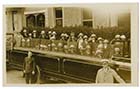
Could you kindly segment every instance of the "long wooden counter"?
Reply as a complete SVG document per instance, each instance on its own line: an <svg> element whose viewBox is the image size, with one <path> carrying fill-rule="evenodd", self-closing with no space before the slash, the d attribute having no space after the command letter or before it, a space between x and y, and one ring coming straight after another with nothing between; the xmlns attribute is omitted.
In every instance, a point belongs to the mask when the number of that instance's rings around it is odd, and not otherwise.
<svg viewBox="0 0 140 89"><path fill-rule="evenodd" d="M32 51L36 60L37 66L38 64L41 70L45 77L46 76L53 76L60 79L65 81L77 83L80 82L86 82L90 83L95 82L95 79L97 71L102 67L101 63L101 59L87 56L78 55L72 54L68 54L57 52L48 51L35 49L29 48L15 47L12 52L12 62L18 65L19 64L22 68L22 64L24 60L25 56L27 56L27 51ZM128 83L132 82L131 81L131 63L117 61L111 60L111 67L114 68L121 77ZM118 70L115 69L120 69ZM127 72L127 76L126 74Z"/></svg>

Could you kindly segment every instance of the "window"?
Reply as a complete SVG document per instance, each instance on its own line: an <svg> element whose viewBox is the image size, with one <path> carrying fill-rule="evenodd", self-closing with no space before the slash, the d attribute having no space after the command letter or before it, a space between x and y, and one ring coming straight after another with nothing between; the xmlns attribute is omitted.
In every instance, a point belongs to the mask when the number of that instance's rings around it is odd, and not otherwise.
<svg viewBox="0 0 140 89"><path fill-rule="evenodd" d="M63 24L62 20L63 22L62 17L62 8L58 7L59 8L55 8L55 15L56 23L56 27L62 27L63 26L62 22Z"/></svg>
<svg viewBox="0 0 140 89"><path fill-rule="evenodd" d="M29 27L45 27L45 17L43 13L38 13L40 14L31 14L27 15L26 20L26 26Z"/></svg>
<svg viewBox="0 0 140 89"><path fill-rule="evenodd" d="M37 26L40 27L45 27L45 18L44 14L40 14L38 15L37 16Z"/></svg>
<svg viewBox="0 0 140 89"><path fill-rule="evenodd" d="M83 8L83 26L92 27L92 22L93 24L92 17L92 11L88 9Z"/></svg>
<svg viewBox="0 0 140 89"><path fill-rule="evenodd" d="M34 27L35 25L35 16L33 14L29 14L31 15L27 16L26 21L27 21L26 25L28 26L26 27Z"/></svg>

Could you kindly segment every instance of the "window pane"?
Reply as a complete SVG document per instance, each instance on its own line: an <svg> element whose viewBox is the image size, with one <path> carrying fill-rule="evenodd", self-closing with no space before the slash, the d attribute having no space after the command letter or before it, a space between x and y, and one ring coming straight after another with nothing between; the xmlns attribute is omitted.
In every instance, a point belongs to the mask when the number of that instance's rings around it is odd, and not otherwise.
<svg viewBox="0 0 140 89"><path fill-rule="evenodd" d="M55 10L55 14L56 18L62 18L62 8L56 8Z"/></svg>
<svg viewBox="0 0 140 89"><path fill-rule="evenodd" d="M27 23L27 27L34 27L35 25L35 16L34 15L30 15L26 18L27 20L26 19Z"/></svg>
<svg viewBox="0 0 140 89"><path fill-rule="evenodd" d="M92 11L88 9L83 9L83 20L88 19L92 19Z"/></svg>
<svg viewBox="0 0 140 89"><path fill-rule="evenodd" d="M44 14L39 14L37 17L37 26L42 27L46 26L45 25L45 18Z"/></svg>

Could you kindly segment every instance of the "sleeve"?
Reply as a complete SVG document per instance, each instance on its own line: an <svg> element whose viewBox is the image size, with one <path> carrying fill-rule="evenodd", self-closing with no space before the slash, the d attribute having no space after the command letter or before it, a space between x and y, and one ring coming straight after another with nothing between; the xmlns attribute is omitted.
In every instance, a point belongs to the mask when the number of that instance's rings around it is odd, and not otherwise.
<svg viewBox="0 0 140 89"><path fill-rule="evenodd" d="M125 81L117 74L115 70L112 70L113 75L114 77L117 81L117 82L121 83L125 83Z"/></svg>
<svg viewBox="0 0 140 89"><path fill-rule="evenodd" d="M99 70L98 70L95 81L95 83L100 83L98 82L99 78Z"/></svg>
<svg viewBox="0 0 140 89"><path fill-rule="evenodd" d="M34 57L33 59L32 57L33 65L33 71L34 71L36 66L35 61Z"/></svg>
<svg viewBox="0 0 140 89"><path fill-rule="evenodd" d="M26 61L25 63L26 57L24 60L23 66L23 70L25 70Z"/></svg>

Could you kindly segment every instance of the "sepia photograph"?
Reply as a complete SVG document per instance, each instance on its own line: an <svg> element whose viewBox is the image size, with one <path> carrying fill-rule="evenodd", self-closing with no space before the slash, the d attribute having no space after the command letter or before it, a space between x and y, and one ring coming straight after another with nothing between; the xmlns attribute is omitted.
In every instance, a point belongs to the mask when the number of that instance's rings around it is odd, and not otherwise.
<svg viewBox="0 0 140 89"><path fill-rule="evenodd" d="M138 65L138 48L137 44L138 40L138 21L134 21L138 18L138 3L102 3L94 4L96 3L90 4L57 4L55 5L51 4L33 5L35 4L21 5L3 5L3 18L4 32L3 36L4 40L4 58L3 65L4 85L10 85L14 86L19 85L57 85L66 85L72 84L76 85L87 84L92 86L97 85L133 85L137 85L138 81L138 67L134 67Z"/></svg>

